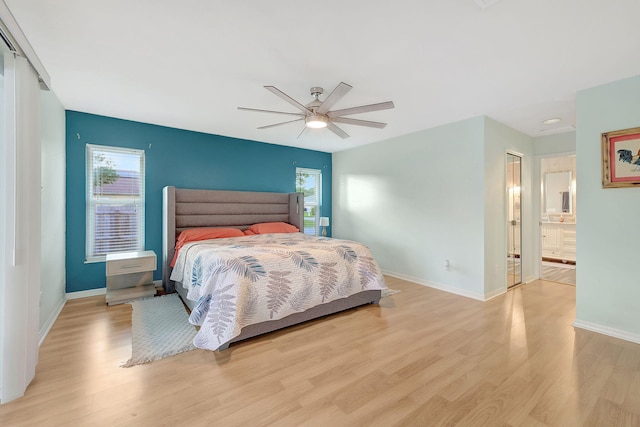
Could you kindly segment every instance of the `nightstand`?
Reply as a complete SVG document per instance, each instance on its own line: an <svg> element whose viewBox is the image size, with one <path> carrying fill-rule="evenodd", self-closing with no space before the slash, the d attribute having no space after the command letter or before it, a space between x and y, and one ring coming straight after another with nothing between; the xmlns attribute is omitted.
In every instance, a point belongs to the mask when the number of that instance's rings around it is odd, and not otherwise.
<svg viewBox="0 0 640 427"><path fill-rule="evenodd" d="M153 281L153 273L156 269L156 254L152 251L136 251L132 252L115 253L106 255L106 301L108 305L119 304L133 299L155 295L156 291Z"/></svg>

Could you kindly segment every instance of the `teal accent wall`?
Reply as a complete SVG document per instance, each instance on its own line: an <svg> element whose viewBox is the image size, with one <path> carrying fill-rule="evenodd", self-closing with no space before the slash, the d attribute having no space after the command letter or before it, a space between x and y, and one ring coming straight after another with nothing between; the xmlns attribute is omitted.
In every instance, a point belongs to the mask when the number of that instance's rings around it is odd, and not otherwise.
<svg viewBox="0 0 640 427"><path fill-rule="evenodd" d="M162 214L162 187L169 185L185 188L281 192L295 192L295 176L296 166L321 170L323 179L322 216L331 216L332 155L327 153L177 129L72 111L66 111L66 293L105 287L105 262L85 263L85 239L86 219L85 186L85 148L88 143L92 144L139 149L145 150L145 195L146 249L155 251L158 257L158 266L153 279L161 280Z"/></svg>

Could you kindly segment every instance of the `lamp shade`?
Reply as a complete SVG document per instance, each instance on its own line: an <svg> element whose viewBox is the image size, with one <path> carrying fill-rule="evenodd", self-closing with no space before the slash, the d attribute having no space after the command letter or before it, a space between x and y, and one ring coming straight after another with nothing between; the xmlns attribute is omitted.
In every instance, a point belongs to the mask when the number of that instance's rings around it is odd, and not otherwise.
<svg viewBox="0 0 640 427"><path fill-rule="evenodd" d="M329 218L327 217L320 217L319 222L319 226L323 226L324 227L329 226Z"/></svg>

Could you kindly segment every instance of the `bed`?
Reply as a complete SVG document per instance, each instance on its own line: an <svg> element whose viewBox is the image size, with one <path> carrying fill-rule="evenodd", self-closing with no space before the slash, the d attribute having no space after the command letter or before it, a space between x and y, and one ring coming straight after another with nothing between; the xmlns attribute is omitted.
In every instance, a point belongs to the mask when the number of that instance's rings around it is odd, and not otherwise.
<svg viewBox="0 0 640 427"><path fill-rule="evenodd" d="M365 245L345 240L309 236L302 233L271 233L269 228L255 228L270 224L288 224L303 229L303 194L183 189L168 186L163 189L163 285L166 292L178 292L191 311L190 322L201 326L194 342L197 347L212 350L224 350L232 343L306 321L370 303L377 304L386 285L379 268ZM236 237L186 242L174 258L177 236L205 229L236 229L243 232ZM252 235L251 230L268 232Z"/></svg>

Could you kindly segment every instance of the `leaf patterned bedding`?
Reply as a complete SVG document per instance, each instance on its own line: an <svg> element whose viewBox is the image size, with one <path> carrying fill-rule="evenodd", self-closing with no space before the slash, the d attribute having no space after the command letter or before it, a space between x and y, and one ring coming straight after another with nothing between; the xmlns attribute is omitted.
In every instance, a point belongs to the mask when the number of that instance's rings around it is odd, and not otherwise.
<svg viewBox="0 0 640 427"><path fill-rule="evenodd" d="M194 340L194 345L203 349L215 350L238 335L244 326L271 320L276 320L321 304L344 298L365 290L386 290L383 275L366 245L351 241L310 236L302 233L266 234L194 242L182 246L170 279L181 283L188 290L187 297L196 302L189 320L192 324L202 326Z"/></svg>

